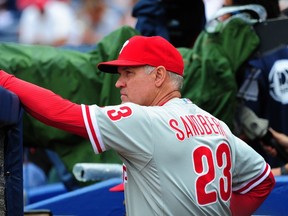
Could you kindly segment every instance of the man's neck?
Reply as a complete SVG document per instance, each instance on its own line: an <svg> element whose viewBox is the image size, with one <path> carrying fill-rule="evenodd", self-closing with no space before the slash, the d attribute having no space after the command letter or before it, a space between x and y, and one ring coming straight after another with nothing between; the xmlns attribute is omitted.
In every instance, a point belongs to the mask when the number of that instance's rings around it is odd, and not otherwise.
<svg viewBox="0 0 288 216"><path fill-rule="evenodd" d="M179 91L175 90L176 91L173 91L167 94L162 97L157 97L160 98L158 101L156 97L155 99L152 103L151 106L161 106L170 100L174 98L179 98L181 97L181 93Z"/></svg>

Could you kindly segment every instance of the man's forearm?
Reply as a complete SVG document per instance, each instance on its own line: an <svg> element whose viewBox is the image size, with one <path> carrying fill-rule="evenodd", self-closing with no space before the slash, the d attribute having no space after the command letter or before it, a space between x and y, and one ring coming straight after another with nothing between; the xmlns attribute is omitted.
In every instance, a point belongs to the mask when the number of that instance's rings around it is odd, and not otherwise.
<svg viewBox="0 0 288 216"><path fill-rule="evenodd" d="M247 193L243 194L237 193L232 193L232 196L230 206L231 211L233 216L251 216L260 206L268 196L272 190L275 184L275 179L272 173L271 171L269 175L262 183L255 187Z"/></svg>
<svg viewBox="0 0 288 216"><path fill-rule="evenodd" d="M85 127L82 115L81 106L64 99L51 91L33 84L17 78L13 75L7 73L1 70L0 71L0 85L12 92L16 94L19 98L23 106L28 113L40 121L48 125L73 133L77 134L86 138L88 137Z"/></svg>

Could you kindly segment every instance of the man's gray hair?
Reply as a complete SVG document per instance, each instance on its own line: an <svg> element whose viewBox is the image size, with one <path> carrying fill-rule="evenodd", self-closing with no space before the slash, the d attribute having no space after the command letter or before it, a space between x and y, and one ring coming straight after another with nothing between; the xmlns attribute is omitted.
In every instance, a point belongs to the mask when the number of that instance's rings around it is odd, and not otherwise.
<svg viewBox="0 0 288 216"><path fill-rule="evenodd" d="M173 72L169 71L168 72L168 73L172 81L176 88L180 91L182 89L183 85L183 77ZM148 65L146 65L145 68L145 73L150 74L156 67Z"/></svg>

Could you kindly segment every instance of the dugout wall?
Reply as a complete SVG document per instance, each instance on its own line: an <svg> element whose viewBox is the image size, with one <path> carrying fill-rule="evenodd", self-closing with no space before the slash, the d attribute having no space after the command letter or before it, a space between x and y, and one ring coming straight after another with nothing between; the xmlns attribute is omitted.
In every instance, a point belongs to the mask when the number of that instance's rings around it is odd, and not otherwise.
<svg viewBox="0 0 288 216"><path fill-rule="evenodd" d="M7 216L17 216L23 215L23 175L22 166L23 162L22 160L23 156L22 154L23 150L22 141L22 113L23 113L18 97L14 94L0 87L0 215Z"/></svg>

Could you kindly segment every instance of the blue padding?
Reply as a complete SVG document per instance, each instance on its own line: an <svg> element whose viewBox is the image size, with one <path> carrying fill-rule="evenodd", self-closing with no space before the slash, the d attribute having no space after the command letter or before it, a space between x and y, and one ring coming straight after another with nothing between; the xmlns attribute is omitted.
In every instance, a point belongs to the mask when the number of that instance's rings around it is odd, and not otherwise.
<svg viewBox="0 0 288 216"><path fill-rule="evenodd" d="M38 186L25 191L25 194L26 204L30 204L34 203L54 197L64 193L68 192L64 184L60 182L58 183L54 183L42 186Z"/></svg>
<svg viewBox="0 0 288 216"><path fill-rule="evenodd" d="M24 210L45 209L49 209L56 215L69 215L86 216L99 215L103 216L108 215L110 216L115 215L124 215L125 209L123 205L124 197L124 192L109 192L109 189L123 181L120 179L112 179L100 183L70 192L36 203L26 206ZM287 215L288 209L286 202L288 199L288 176L275 177L276 181L276 184L272 192L260 207L253 215L267 215L280 216Z"/></svg>
<svg viewBox="0 0 288 216"><path fill-rule="evenodd" d="M4 126L9 126L17 124L19 122L19 118L21 115L20 103L18 98L14 93L10 92L7 90L0 87L0 128Z"/></svg>
<svg viewBox="0 0 288 216"><path fill-rule="evenodd" d="M255 215L266 215L281 216L288 215L288 206L287 202L288 198L288 176L277 176L275 178L276 180L276 184L274 188L268 197L260 207L255 213Z"/></svg>
<svg viewBox="0 0 288 216"><path fill-rule="evenodd" d="M5 190L5 199L6 203L7 215L23 215L23 176L22 165L23 161L22 154L23 156L22 126L22 113L23 113L18 97L14 94L0 87L0 128L3 133L5 137L4 144L4 164Z"/></svg>
<svg viewBox="0 0 288 216"><path fill-rule="evenodd" d="M125 215L125 208L123 204L124 198L124 192L110 192L108 189L122 182L122 178L114 178L79 189L45 200L26 206L24 210L47 209L51 210L54 215L63 215L92 216L98 215L105 216L120 215Z"/></svg>

